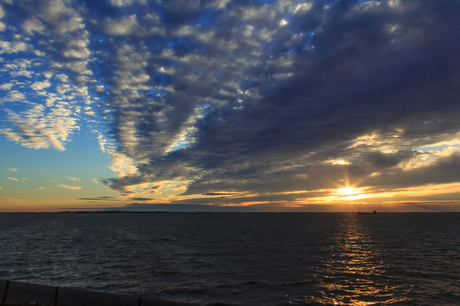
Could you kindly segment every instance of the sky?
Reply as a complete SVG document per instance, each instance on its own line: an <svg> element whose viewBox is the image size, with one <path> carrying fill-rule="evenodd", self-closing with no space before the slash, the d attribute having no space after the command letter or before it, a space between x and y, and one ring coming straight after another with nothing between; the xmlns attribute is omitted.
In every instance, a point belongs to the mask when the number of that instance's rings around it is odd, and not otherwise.
<svg viewBox="0 0 460 306"><path fill-rule="evenodd" d="M392 0L384 1L318 0L314 1L210 0L99 0L0 0L0 212L88 210L265 212L408 211L460 211L460 21L460 2L456 0Z"/></svg>

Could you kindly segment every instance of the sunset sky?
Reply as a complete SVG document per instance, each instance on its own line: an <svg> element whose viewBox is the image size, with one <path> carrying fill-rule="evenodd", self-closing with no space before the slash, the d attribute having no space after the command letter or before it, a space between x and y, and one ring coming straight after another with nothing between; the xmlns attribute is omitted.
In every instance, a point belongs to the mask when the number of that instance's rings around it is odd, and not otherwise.
<svg viewBox="0 0 460 306"><path fill-rule="evenodd" d="M118 0L82 1L0 0L0 211L126 210L231 211L460 211L460 0L327 1L195 0Z"/></svg>

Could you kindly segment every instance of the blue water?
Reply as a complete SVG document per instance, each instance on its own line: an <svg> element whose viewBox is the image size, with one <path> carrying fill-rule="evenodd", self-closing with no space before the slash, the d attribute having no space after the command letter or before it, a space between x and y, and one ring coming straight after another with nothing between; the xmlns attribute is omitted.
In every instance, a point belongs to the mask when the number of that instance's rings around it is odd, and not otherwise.
<svg viewBox="0 0 460 306"><path fill-rule="evenodd" d="M0 214L0 278L57 286L65 286L188 302L208 304L217 302L241 305L425 305L460 305L460 213L358 215L354 214L183 214L179 213L125 214L100 213L96 214Z"/></svg>

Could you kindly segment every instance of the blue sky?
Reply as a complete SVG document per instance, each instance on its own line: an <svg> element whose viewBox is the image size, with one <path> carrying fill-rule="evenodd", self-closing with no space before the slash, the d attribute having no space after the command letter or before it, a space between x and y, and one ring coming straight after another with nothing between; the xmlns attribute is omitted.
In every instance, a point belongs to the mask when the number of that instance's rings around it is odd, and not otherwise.
<svg viewBox="0 0 460 306"><path fill-rule="evenodd" d="M460 25L457 20L460 4L456 1L278 1L184 0L170 1L124 0L82 1L60 0L51 1L1 0L0 5L0 211L43 211L116 209L123 210L300 211L459 211L460 166L459 77Z"/></svg>

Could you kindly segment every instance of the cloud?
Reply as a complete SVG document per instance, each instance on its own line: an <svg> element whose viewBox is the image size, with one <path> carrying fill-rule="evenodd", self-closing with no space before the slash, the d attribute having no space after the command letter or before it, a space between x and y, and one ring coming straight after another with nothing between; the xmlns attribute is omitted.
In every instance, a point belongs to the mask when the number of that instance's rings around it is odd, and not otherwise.
<svg viewBox="0 0 460 306"><path fill-rule="evenodd" d="M92 182L94 182L96 184L100 183L95 179L93 177Z"/></svg>
<svg viewBox="0 0 460 306"><path fill-rule="evenodd" d="M9 54L14 53L25 52L30 47L27 43L20 41L6 42L8 41L0 41L0 54L5 54L3 53ZM4 29L4 24L0 22L0 26L3 31Z"/></svg>
<svg viewBox="0 0 460 306"><path fill-rule="evenodd" d="M208 17L208 28L187 26L199 12L200 6L193 7L186 16L166 5L165 22L175 29L177 37L171 36L165 45L147 55L144 50L149 46L136 47L126 44L113 49L113 75L120 75L106 82L111 85L114 127L111 132L118 145L118 151L137 164L137 172L119 173L119 178L109 182L116 191L137 184L168 179L190 181L185 195L225 195L231 192L247 192L275 199L273 192L321 189L342 178L346 168L353 180L361 181L380 170L380 179L393 177L390 169L417 156L415 149L427 141L450 130L457 132L459 127L455 117L449 114L452 108L459 111L453 98L456 88L439 81L439 77L455 82L459 64L454 54L459 47L451 44L447 34L458 27L452 14L446 19L436 14L437 30L427 31L427 26L412 21L425 14L423 5L415 3L403 13L383 2L378 6L356 2L343 5L316 3L293 3L290 8L278 6L228 6L225 11L214 10L221 18ZM443 54L453 61L456 68L443 69L446 62L433 54ZM148 83L153 88L160 84L157 98L142 91ZM138 27L143 16L118 18ZM179 135L185 135L185 144L173 150ZM361 138L373 133L379 137L373 141ZM235 27L241 21L246 22L246 27ZM293 201L296 196L283 196ZM130 25L124 34L130 35Z"/></svg>
<svg viewBox="0 0 460 306"><path fill-rule="evenodd" d="M146 3L146 0L110 0L110 2L112 5L120 7L125 6L129 6L135 4L135 3L144 4Z"/></svg>
<svg viewBox="0 0 460 306"><path fill-rule="evenodd" d="M119 201L119 200L112 198L114 197L108 196L99 196L101 197L87 198L77 198L78 200L93 201Z"/></svg>
<svg viewBox="0 0 460 306"><path fill-rule="evenodd" d="M6 178L14 181L20 181L18 179L10 177L8 177Z"/></svg>
<svg viewBox="0 0 460 306"><path fill-rule="evenodd" d="M118 20L114 20L110 19L106 21L105 30L107 34L112 35L128 35L132 33L137 30L138 32L139 30L139 26L136 19L136 15L131 15Z"/></svg>
<svg viewBox="0 0 460 306"><path fill-rule="evenodd" d="M63 184L59 184L56 186L70 190L79 190L84 187L80 186L70 186Z"/></svg>
<svg viewBox="0 0 460 306"><path fill-rule="evenodd" d="M138 202L148 201L152 201L153 200L152 198L138 197L133 197L132 200Z"/></svg>
<svg viewBox="0 0 460 306"><path fill-rule="evenodd" d="M230 193L214 192L209 192L202 195L213 196L220 196L233 195Z"/></svg>
<svg viewBox="0 0 460 306"><path fill-rule="evenodd" d="M64 83L68 81L69 79L67 75L63 74L60 74L56 76L56 80L57 78L60 82Z"/></svg>
<svg viewBox="0 0 460 306"><path fill-rule="evenodd" d="M16 90L10 90L7 95L3 100L3 101L10 102L16 102L21 101L19 102L25 101L25 95L22 93Z"/></svg>
<svg viewBox="0 0 460 306"><path fill-rule="evenodd" d="M0 88L0 89L5 90L9 90L15 85L12 83L5 83L1 85Z"/></svg>
<svg viewBox="0 0 460 306"><path fill-rule="evenodd" d="M460 179L449 167L457 167L458 152L445 151L443 156L421 150L454 139L460 130L458 97L460 93L460 47L451 34L460 32L458 20L460 5L454 0L439 2L427 1L282 1L262 3L258 1L181 1L153 2L126 0L69 2L56 0L42 2L33 9L27 9L27 2L19 1L4 7L22 17L16 30L6 26L1 50L8 56L24 57L22 62L3 63L2 71L35 91L19 91L19 84L5 86L4 102L35 101L28 110L21 112L11 108L7 112L10 125L0 131L8 139L30 148L53 148L63 151L72 134L77 130L79 116L89 116L101 126L99 141L101 148L112 160L111 170L117 175L103 182L125 195L144 184L160 185L166 181L174 181L178 187L162 199L166 202L180 204L193 200L195 204L238 205L269 202L277 206L314 197L326 197L338 184L353 183L374 191L398 184L409 186L420 184L456 182ZM39 94L47 95L46 101L35 102ZM45 70L50 78L43 79Z"/></svg>
<svg viewBox="0 0 460 306"><path fill-rule="evenodd" d="M26 200L25 199L11 198L1 197L0 199L0 203L5 204L5 203L18 204L25 204L26 202Z"/></svg>
<svg viewBox="0 0 460 306"><path fill-rule="evenodd" d="M46 188L44 187L38 187L37 190L44 190Z"/></svg>
<svg viewBox="0 0 460 306"><path fill-rule="evenodd" d="M45 27L38 19L33 17L33 18L27 20L23 23L22 27L25 33L29 35L34 35L35 33L40 34L44 33Z"/></svg>
<svg viewBox="0 0 460 306"><path fill-rule="evenodd" d="M77 178L67 176L66 178L75 182L80 182L81 180Z"/></svg>
<svg viewBox="0 0 460 306"><path fill-rule="evenodd" d="M56 105L53 109L49 110L44 106L40 104L35 104L30 110L26 111L22 114L18 114L12 111L8 111L10 121L14 123L14 128L8 128L0 129L0 133L5 135L9 139L27 147L36 149L53 147L61 152L65 150L64 144L69 140L69 137L74 131L80 129L77 125L77 120L73 115L71 110L65 105Z"/></svg>
<svg viewBox="0 0 460 306"><path fill-rule="evenodd" d="M51 82L50 84L49 80L44 80L46 81L40 82L38 81L33 83L31 86L31 88L37 91L42 90L51 86Z"/></svg>
<svg viewBox="0 0 460 306"><path fill-rule="evenodd" d="M13 172L17 172L19 171L15 168L7 168L8 171Z"/></svg>

